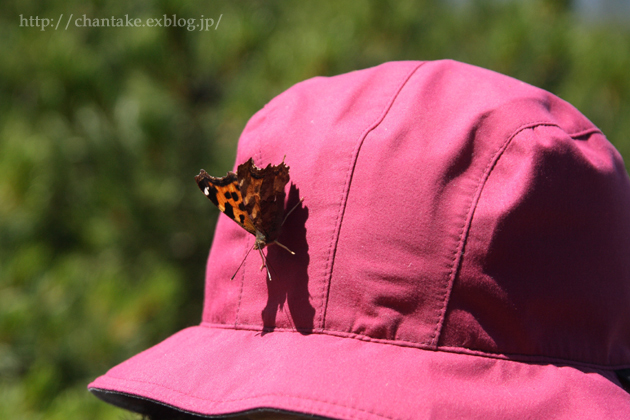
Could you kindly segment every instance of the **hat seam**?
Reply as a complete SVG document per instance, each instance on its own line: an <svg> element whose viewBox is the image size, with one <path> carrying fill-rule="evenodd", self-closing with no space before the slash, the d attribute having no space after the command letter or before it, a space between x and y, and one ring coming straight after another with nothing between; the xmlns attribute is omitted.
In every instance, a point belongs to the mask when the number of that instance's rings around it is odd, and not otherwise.
<svg viewBox="0 0 630 420"><path fill-rule="evenodd" d="M395 418L389 416L365 409L349 406L334 402L304 396L292 395L280 393L266 393L251 397L227 399L226 398L216 399L205 398L197 396L151 381L137 379L123 378L114 375L108 374L107 377L118 381L152 385L197 400L225 404L259 399L271 397L291 398L303 401L315 402L349 410L353 410L386 419L391 420ZM113 392L126 395L133 398L138 398L149 401L154 401L160 404L169 406L180 411L184 411L205 416L215 416L217 415L204 414L200 412L182 408L136 394L132 392L128 392L114 391L97 387L92 387L88 390L97 390L105 392ZM278 408L261 406L260 408L269 408L283 410ZM338 414L333 410L327 410L331 413ZM249 409L244 409L243 413Z"/></svg>
<svg viewBox="0 0 630 420"><path fill-rule="evenodd" d="M479 350L470 349L463 347L451 346L438 347L438 351L445 351L450 353L493 358L503 360L521 363L550 364L586 368L613 372L619 369L623 369L630 366L630 364L610 365L603 365L568 359L557 358L545 356L532 355L515 353L490 353Z"/></svg>
<svg viewBox="0 0 630 420"><path fill-rule="evenodd" d="M336 219L332 236L327 254L324 276L324 280L321 293L321 298L322 304L318 322L320 331L325 328L326 316L328 304L330 288L338 241L347 203L354 172L360 151L368 134L378 127L388 114L399 95L402 90L412 76L425 62L420 62L405 76L396 89L379 116L362 132L355 147L352 152L350 164L345 179Z"/></svg>
<svg viewBox="0 0 630 420"><path fill-rule="evenodd" d="M477 182L477 187L471 199L467 212L467 216L463 225L460 231L458 244L454 251L449 275L441 305L439 309L438 319L432 336L429 342L436 350L439 346L439 340L443 328L446 315L455 281L459 273L461 266L462 258L466 250L466 245L468 236L474 215L485 185L497 163L509 145L516 136L524 130L540 126L548 125L560 127L556 123L545 120L524 123L517 127L505 140L496 151L485 167L482 174Z"/></svg>
<svg viewBox="0 0 630 420"><path fill-rule="evenodd" d="M573 139L575 139L586 135L595 134L601 134L603 135L602 131L596 127L590 127L592 128L584 129L583 130L573 133L566 133ZM557 124L553 124L561 129L566 132L564 129Z"/></svg>
<svg viewBox="0 0 630 420"><path fill-rule="evenodd" d="M240 288L239 293L234 322L234 327L239 325L241 305L242 299L244 293L245 277L245 267L243 267L242 273L240 277ZM246 266L247 264L246 262L248 253L251 248L249 245L250 241L250 235L247 235L246 240L248 244L244 249L243 265Z"/></svg>
<svg viewBox="0 0 630 420"><path fill-rule="evenodd" d="M384 339L380 339L361 334L334 330L322 330L294 329L283 327L281 328L274 328L272 332L285 333L318 334L379 344L430 351L440 351L448 353L495 359L519 363L554 364L588 368L609 371L620 369L630 368L630 363L625 364L607 365L596 364L573 359L557 358L540 355L534 355L514 353L496 353L456 346L442 346L434 347L429 344L410 341ZM235 328L229 324L218 324L203 322L198 326L205 328L232 329L256 332L262 332L264 329L256 325L248 325L240 324Z"/></svg>

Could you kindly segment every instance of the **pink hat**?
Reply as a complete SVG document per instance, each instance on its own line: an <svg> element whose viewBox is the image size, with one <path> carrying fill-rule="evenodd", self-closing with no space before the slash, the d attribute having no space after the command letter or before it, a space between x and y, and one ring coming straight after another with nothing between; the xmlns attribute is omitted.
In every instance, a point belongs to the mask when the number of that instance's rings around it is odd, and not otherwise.
<svg viewBox="0 0 630 420"><path fill-rule="evenodd" d="M204 310L201 324L182 331L117 366L90 384L89 389L102 400L145 414L163 407L206 416L242 413L262 408L342 419L630 419L630 395L620 383L630 367L630 182L620 155L593 124L569 104L547 92L500 74L453 61L409 62L390 63L334 77L317 77L298 84L275 98L250 120L239 141L237 165L251 159L260 167L285 161L290 170L285 209L305 200L286 220L278 240L296 253L292 255L276 245L265 248L273 279L269 281L258 256L251 253L233 281L229 280L256 239L223 214L219 219L207 266Z"/></svg>

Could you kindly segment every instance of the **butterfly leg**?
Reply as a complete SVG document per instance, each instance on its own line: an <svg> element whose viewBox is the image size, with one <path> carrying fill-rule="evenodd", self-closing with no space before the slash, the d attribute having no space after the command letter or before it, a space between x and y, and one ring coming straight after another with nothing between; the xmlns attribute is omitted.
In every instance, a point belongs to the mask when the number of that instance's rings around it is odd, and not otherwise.
<svg viewBox="0 0 630 420"><path fill-rule="evenodd" d="M273 280L271 278L271 275L268 267L267 262L262 251L262 249L258 248L259 253L263 262L263 267L266 268L268 279L269 281ZM261 269L262 271L262 266Z"/></svg>
<svg viewBox="0 0 630 420"><path fill-rule="evenodd" d="M295 255L295 252L291 251L289 248L282 244L277 241L272 242L272 244L274 244L278 245L293 255Z"/></svg>

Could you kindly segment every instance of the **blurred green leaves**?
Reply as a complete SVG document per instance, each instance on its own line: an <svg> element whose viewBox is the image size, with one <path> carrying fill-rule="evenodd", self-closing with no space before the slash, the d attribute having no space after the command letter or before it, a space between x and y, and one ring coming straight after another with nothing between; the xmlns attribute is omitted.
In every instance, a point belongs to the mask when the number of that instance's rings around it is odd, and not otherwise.
<svg viewBox="0 0 630 420"><path fill-rule="evenodd" d="M548 0L443 2L438 0L279 2L205 2L164 0L132 2L97 0L89 2L42 2L9 0L0 4L0 149L0 419L120 418L122 412L97 400L85 391L86 383L110 367L200 319L205 265L217 212L199 192L192 178L202 168L219 176L232 167L237 139L248 118L271 98L297 82L313 76L338 74L394 60L452 58L502 72L551 91L572 103L599 126L630 161L630 32L621 26L589 26L571 13L570 2ZM218 30L189 31L185 28L88 28L71 26L65 31L20 26L20 15L58 19L60 15L91 18L130 17L143 19L174 15L185 18L222 17Z"/></svg>

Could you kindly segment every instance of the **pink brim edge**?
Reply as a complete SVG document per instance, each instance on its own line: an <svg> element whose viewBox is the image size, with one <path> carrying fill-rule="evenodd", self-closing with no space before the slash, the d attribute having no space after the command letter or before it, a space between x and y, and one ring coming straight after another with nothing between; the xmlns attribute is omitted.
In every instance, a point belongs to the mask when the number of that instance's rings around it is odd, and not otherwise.
<svg viewBox="0 0 630 420"><path fill-rule="evenodd" d="M628 418L630 405L630 395L611 380L612 371L543 364L533 364L488 357L378 343L325 334L304 335L296 332L278 331L267 333L243 329L220 328L202 325L183 330L115 367L87 387L99 397L127 408L134 405L120 403L126 399L150 400L188 412L213 416L231 414L266 408L336 418L371 419L438 418L538 418L571 419ZM102 398L108 394L117 395L114 399Z"/></svg>

